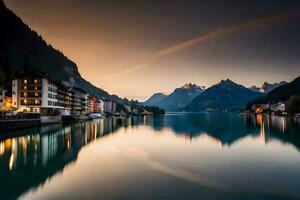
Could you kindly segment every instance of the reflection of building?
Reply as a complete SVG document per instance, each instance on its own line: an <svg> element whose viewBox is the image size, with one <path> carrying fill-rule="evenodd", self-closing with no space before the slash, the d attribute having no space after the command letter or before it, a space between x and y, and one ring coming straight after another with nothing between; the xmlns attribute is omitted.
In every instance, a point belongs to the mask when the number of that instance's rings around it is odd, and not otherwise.
<svg viewBox="0 0 300 200"><path fill-rule="evenodd" d="M286 131L287 123L287 119L286 117L278 116L271 116L271 118L272 128L277 130L278 131L282 133L285 133Z"/></svg>

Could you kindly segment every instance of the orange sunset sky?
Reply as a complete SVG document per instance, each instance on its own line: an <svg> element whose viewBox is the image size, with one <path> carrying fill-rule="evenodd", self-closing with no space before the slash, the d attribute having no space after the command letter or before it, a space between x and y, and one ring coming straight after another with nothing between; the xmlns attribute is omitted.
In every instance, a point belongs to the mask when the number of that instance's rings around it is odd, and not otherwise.
<svg viewBox="0 0 300 200"><path fill-rule="evenodd" d="M249 87L253 85L260 85L265 81L272 82L289 81L300 75L300 60L299 56L300 48L300 36L299 3L291 1L289 3L265 1L258 6L256 1L239 1L233 6L227 6L226 1L215 1L211 4L206 1L189 1L183 5L181 1L134 1L127 3L121 1L71 0L60 1L16 0L5 0L6 5L34 30L38 32L45 40L76 63L82 76L95 85L104 89L110 93L133 99L144 100L156 92L168 93L188 82L194 83L208 87L224 79L229 78L236 82Z"/></svg>

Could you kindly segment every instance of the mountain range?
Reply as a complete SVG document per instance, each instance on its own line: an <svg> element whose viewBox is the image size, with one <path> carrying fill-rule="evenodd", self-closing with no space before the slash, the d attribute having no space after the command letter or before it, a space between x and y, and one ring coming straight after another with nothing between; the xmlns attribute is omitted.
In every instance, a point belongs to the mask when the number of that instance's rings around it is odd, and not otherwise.
<svg viewBox="0 0 300 200"><path fill-rule="evenodd" d="M261 87L253 86L249 88L251 90L257 92L265 93L266 94L270 92L276 88L282 85L287 84L287 82L283 81L282 81L278 83L275 83L271 84L273 83L264 82L262 86Z"/></svg>
<svg viewBox="0 0 300 200"><path fill-rule="evenodd" d="M161 101L169 95L166 95L162 93L156 93L154 94L150 97L150 98L146 100L143 104L147 106L154 106L156 105Z"/></svg>
<svg viewBox="0 0 300 200"><path fill-rule="evenodd" d="M254 86L250 88L247 88L234 82L229 79L225 80L222 80L218 83L205 90L205 87L201 87L191 83L175 89L169 96L162 93L157 93L151 96L148 100L143 103L146 105L157 106L163 108L167 111L189 111L193 112L202 111L235 111L244 109L250 103L263 102L273 100L286 100L293 94L300 94L299 87L300 89L300 80L296 79L290 83L283 81L271 84L265 81L261 87Z"/></svg>
<svg viewBox="0 0 300 200"><path fill-rule="evenodd" d="M227 80L223 80L217 84L211 87L206 90L200 95L195 98L190 104L186 106L185 111L213 111L236 110L241 110L246 106L248 102L259 97L263 95L262 93L251 91L251 90L228 79Z"/></svg>
<svg viewBox="0 0 300 200"><path fill-rule="evenodd" d="M95 86L83 78L79 72L76 64L65 56L63 53L55 49L49 44L36 32L32 30L17 16L5 6L3 0L0 0L0 22L1 26L0 37L0 69L4 72L6 79L5 83L10 83L10 80L14 78L18 74L27 71L38 71L47 74L53 80L61 82L65 85L70 87L74 86L79 87L91 94L100 97L102 97L113 100L119 103L123 103L126 99L122 99L115 95L111 95L102 89ZM7 84L8 90L10 89L10 84Z"/></svg>
<svg viewBox="0 0 300 200"><path fill-rule="evenodd" d="M252 106L251 105L260 103L273 102L284 101L288 101L291 96L294 95L300 95L300 76L289 83L282 85L269 92L268 94L252 101L248 104L248 108Z"/></svg>
<svg viewBox="0 0 300 200"><path fill-rule="evenodd" d="M180 111L186 107L195 97L202 93L205 89L205 87L201 86L197 86L196 84L188 83L179 88L177 88L169 95L163 95L160 93L155 94L148 99L148 100L143 103L147 105L149 103L153 106L157 106L166 110L167 111Z"/></svg>

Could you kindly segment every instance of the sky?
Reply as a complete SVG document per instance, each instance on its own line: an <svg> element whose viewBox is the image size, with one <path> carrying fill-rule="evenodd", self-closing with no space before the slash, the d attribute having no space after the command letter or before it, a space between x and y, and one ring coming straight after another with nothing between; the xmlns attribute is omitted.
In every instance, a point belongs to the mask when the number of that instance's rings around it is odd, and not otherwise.
<svg viewBox="0 0 300 200"><path fill-rule="evenodd" d="M81 75L95 85L106 90L110 93L131 99L144 100L156 92L170 93L176 88L190 82L208 87L224 79L228 78L247 87L254 85L260 86L265 81L269 82L290 81L300 75L300 1L290 0L207 0L198 1L170 0L78 0L5 0L6 5L34 30L38 32L45 40L77 64Z"/></svg>

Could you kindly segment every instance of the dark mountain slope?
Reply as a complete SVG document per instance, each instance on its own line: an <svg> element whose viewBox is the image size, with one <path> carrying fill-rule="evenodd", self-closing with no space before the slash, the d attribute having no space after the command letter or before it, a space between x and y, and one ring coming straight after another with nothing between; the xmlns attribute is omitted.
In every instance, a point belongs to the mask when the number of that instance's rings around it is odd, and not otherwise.
<svg viewBox="0 0 300 200"><path fill-rule="evenodd" d="M165 98L168 96L162 93L156 93L154 94L150 97L150 98L146 100L143 104L147 106L154 106L156 105Z"/></svg>
<svg viewBox="0 0 300 200"><path fill-rule="evenodd" d="M227 80L223 80L219 83L211 87L206 90L200 95L195 98L186 108L187 111L202 111L210 109L217 111L228 110L239 110L244 108L248 102L263 95L257 92L254 92L248 89L241 85L235 83L228 79Z"/></svg>
<svg viewBox="0 0 300 200"><path fill-rule="evenodd" d="M53 79L57 81L61 81L68 85L79 87L94 95L108 98L112 97L105 91L96 87L81 77L81 76L75 63L70 60L60 52L44 41L42 37L32 30L18 17L12 12L6 8L2 0L0 0L0 23L1 27L0 36L0 67L5 73L7 81L11 79L18 73L21 73L27 70L36 70L48 74ZM119 97L117 100L122 101Z"/></svg>
<svg viewBox="0 0 300 200"><path fill-rule="evenodd" d="M190 103L193 99L204 91L204 87L201 87L194 84L188 83L190 84L185 84L185 85L179 88L177 88L168 96L161 101L156 105L166 110L167 111L182 111L182 109Z"/></svg>
<svg viewBox="0 0 300 200"><path fill-rule="evenodd" d="M280 86L276 88L267 94L267 95L260 98L256 99L248 104L248 108L252 106L251 105L258 103L272 102L285 101L289 100L289 98L293 95L300 95L300 77L298 77L291 82Z"/></svg>
<svg viewBox="0 0 300 200"><path fill-rule="evenodd" d="M264 82L262 86L260 87L253 86L249 88L251 90L257 92L261 92L266 94L270 92L276 88L282 85L284 85L288 83L284 81L282 81L278 83L272 83Z"/></svg>

